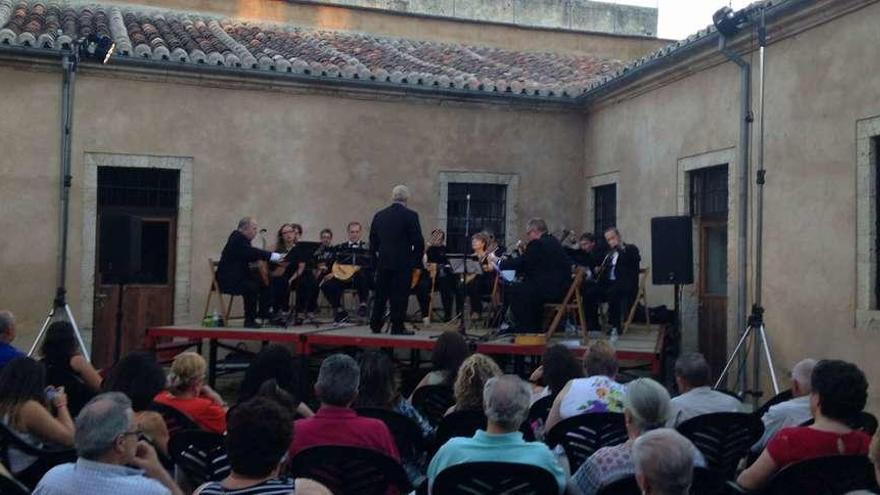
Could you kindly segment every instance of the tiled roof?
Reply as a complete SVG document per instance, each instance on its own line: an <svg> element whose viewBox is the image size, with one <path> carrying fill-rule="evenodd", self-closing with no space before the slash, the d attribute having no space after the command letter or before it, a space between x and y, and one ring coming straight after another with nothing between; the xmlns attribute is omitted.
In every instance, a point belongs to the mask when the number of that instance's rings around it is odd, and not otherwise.
<svg viewBox="0 0 880 495"><path fill-rule="evenodd" d="M143 58L171 63L200 64L302 74L332 78L358 79L383 82L391 86L422 86L559 98L576 97L596 81L624 66L622 61L589 56L511 51L497 48L390 38L364 34L255 23L191 12L160 10L129 5L97 4L58 0L0 0L0 44L55 50L68 47L73 40L93 33L107 35L116 41L119 56Z"/></svg>

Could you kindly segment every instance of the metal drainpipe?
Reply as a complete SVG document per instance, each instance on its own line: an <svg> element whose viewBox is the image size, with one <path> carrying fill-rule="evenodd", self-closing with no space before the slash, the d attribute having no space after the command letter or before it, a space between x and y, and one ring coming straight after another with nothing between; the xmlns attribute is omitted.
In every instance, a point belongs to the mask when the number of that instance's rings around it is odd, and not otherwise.
<svg viewBox="0 0 880 495"><path fill-rule="evenodd" d="M737 277L737 306L736 323L740 333L746 329L747 299L747 281L748 221L748 198L750 158L750 127L753 120L751 109L751 65L738 54L726 47L726 38L722 35L719 39L719 50L730 60L740 67L741 81L741 97L739 149L739 163L737 177L738 186L737 255L736 264L738 272ZM746 367L741 365L739 369L743 379ZM741 378L738 383L746 383Z"/></svg>

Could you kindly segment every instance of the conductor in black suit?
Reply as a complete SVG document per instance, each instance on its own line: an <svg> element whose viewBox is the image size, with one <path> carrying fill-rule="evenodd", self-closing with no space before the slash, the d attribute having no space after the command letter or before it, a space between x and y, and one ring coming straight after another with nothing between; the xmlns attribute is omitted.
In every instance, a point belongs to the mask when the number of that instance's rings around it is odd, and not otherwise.
<svg viewBox="0 0 880 495"><path fill-rule="evenodd" d="M532 218L527 225L527 236L529 241L522 256L499 261L494 254L488 258L502 270L516 270L523 278L522 282L505 287L505 295L513 312L515 323L514 330L520 332L542 332L543 304L548 303L560 303L572 281L572 262L559 241L548 233L546 222L540 218Z"/></svg>
<svg viewBox="0 0 880 495"><path fill-rule="evenodd" d="M228 294L240 295L244 298L245 316L245 327L252 328L260 327L256 322L258 301L259 299L262 311L267 312L269 303L269 293L268 288L263 288L259 282L250 271L249 263L261 260L276 262L282 260L282 255L250 246L251 242L258 232L258 225L252 217L244 217L239 221L238 228L230 234L221 255L216 274L218 283L222 292Z"/></svg>
<svg viewBox="0 0 880 495"><path fill-rule="evenodd" d="M403 185L398 185L393 188L391 205L375 214L370 227L370 246L376 268L376 283L374 303L370 325L373 333L379 333L382 329L386 305L390 300L391 333L408 335L414 333L405 329L404 324L413 268L420 265L424 250L424 239L422 235L418 214L406 207L409 196L409 189Z"/></svg>
<svg viewBox="0 0 880 495"><path fill-rule="evenodd" d="M624 312L628 311L634 301L638 291L641 256L639 250L635 245L624 243L617 228L611 227L604 232L605 239L609 247L608 258L599 283L609 304L609 324L620 332L622 326L622 320Z"/></svg>

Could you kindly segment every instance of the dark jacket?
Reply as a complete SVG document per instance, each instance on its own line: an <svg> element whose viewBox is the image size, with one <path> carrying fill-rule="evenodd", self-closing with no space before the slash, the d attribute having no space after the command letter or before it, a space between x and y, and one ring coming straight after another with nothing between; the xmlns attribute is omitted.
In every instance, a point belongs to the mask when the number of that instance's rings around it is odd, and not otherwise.
<svg viewBox="0 0 880 495"><path fill-rule="evenodd" d="M560 290L564 293L572 282L572 263L560 242L553 235L545 234L538 239L530 241L526 246L525 253L520 257L503 260L500 265L501 270L516 270L518 275L523 275L524 282L536 284L539 290L544 293L550 298L554 298L558 295Z"/></svg>
<svg viewBox="0 0 880 495"><path fill-rule="evenodd" d="M618 258L615 269L616 284L621 291L634 293L638 290L640 265L641 259L639 250L634 244L624 244L619 250ZM610 267L605 273L610 276Z"/></svg>
<svg viewBox="0 0 880 495"><path fill-rule="evenodd" d="M372 221L370 229L370 248L373 254L376 268L384 270L410 270L418 265L424 252L424 239L422 235L418 214L399 203L395 203L376 213Z"/></svg>
<svg viewBox="0 0 880 495"><path fill-rule="evenodd" d="M269 260L272 253L251 246L250 241L240 231L236 230L231 233L223 250L217 269L217 279L222 291L234 290L250 277L249 263L260 260Z"/></svg>

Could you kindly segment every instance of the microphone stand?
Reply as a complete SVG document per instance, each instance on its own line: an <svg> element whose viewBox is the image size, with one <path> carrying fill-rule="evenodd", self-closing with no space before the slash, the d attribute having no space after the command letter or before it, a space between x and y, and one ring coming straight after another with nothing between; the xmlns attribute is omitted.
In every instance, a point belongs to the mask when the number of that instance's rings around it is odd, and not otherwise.
<svg viewBox="0 0 880 495"><path fill-rule="evenodd" d="M469 326L470 314L469 316L470 307L465 308L467 301L467 293L466 289L468 270L468 257L466 256L463 261L463 271L461 277L460 289L462 298L462 311L459 329L459 333L463 336L467 337L467 331ZM465 229L465 249L467 250L468 243L470 238L470 208L471 196L469 192L466 196Z"/></svg>

